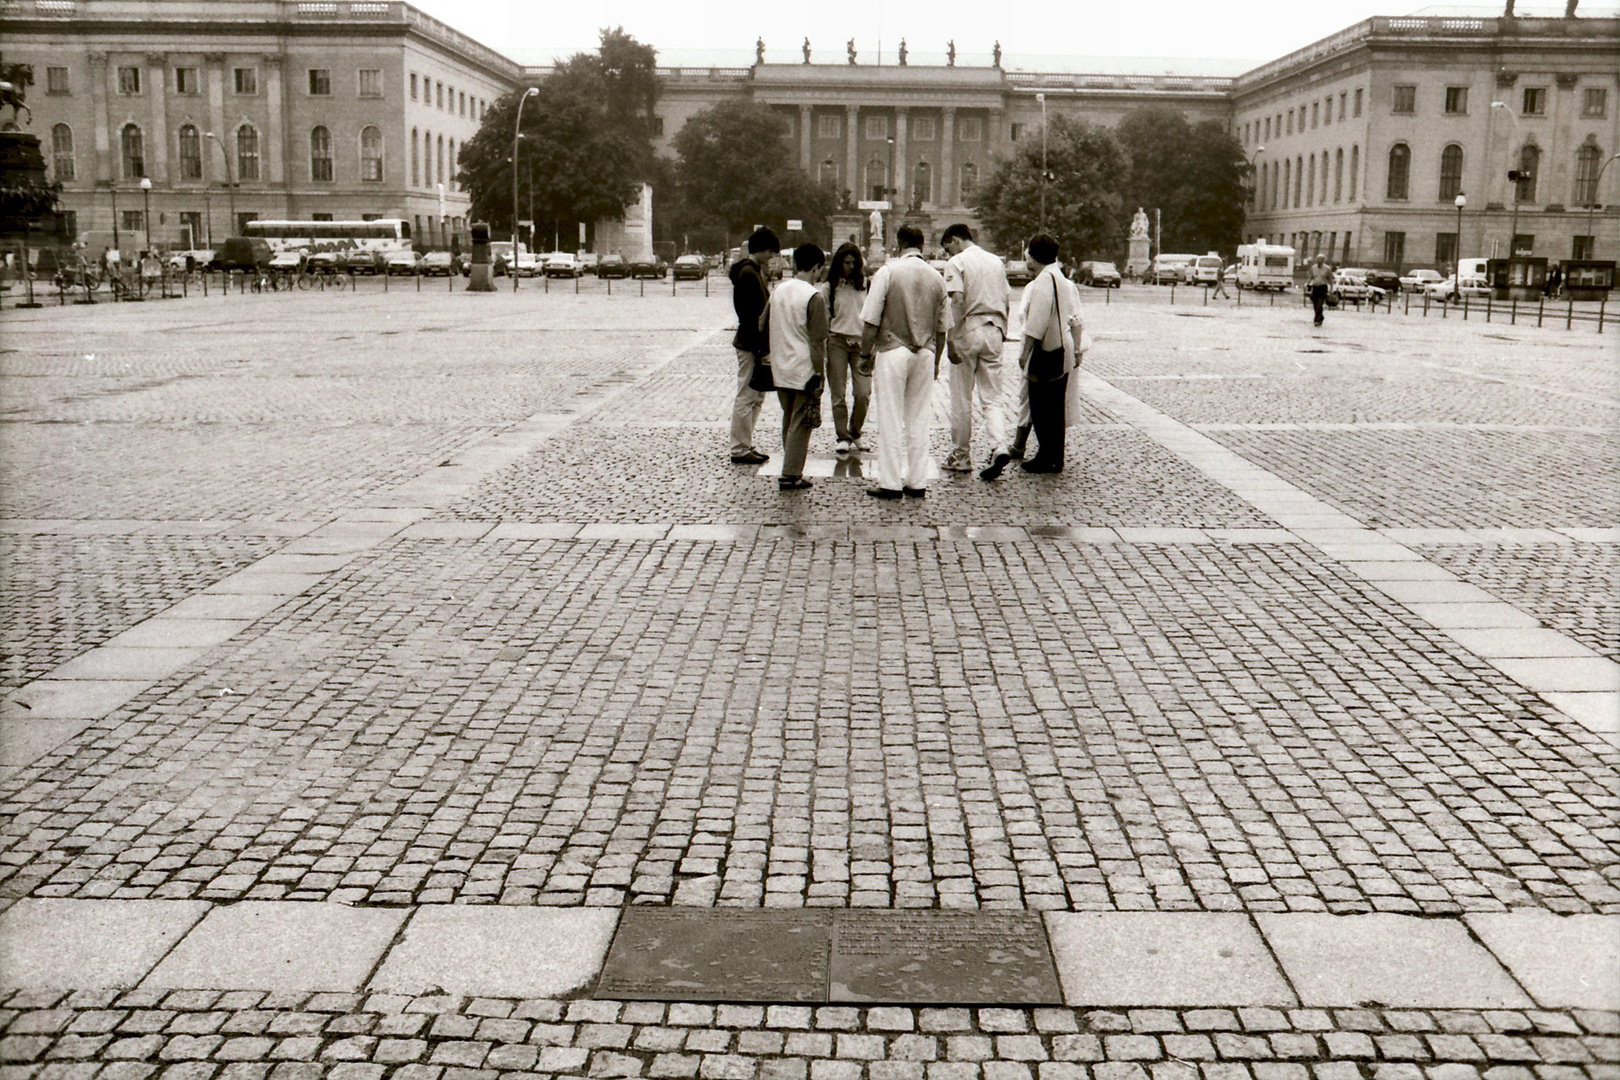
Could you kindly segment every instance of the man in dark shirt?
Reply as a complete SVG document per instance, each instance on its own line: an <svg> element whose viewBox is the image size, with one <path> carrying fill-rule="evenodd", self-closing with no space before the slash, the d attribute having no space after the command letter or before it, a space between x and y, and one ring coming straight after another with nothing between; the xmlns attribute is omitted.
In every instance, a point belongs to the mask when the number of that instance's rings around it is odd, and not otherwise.
<svg viewBox="0 0 1620 1080"><path fill-rule="evenodd" d="M749 386L755 366L769 351L769 343L759 323L769 300L767 275L780 251L780 240L770 228L760 228L747 241L748 256L730 267L729 276L733 286L733 301L739 324L734 340L738 363L738 378L731 423L730 460L737 464L763 464L769 456L753 446L753 433L765 394Z"/></svg>

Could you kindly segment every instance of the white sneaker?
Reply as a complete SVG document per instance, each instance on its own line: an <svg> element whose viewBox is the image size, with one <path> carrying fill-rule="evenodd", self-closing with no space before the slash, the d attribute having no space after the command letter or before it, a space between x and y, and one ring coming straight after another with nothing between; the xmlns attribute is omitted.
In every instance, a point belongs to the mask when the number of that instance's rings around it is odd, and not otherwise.
<svg viewBox="0 0 1620 1080"><path fill-rule="evenodd" d="M961 472L970 472L973 468L970 458L966 455L953 452L946 460L942 466L946 471Z"/></svg>
<svg viewBox="0 0 1620 1080"><path fill-rule="evenodd" d="M847 455L851 449L851 444L850 440L844 439L837 439L835 445L835 453L839 455Z"/></svg>

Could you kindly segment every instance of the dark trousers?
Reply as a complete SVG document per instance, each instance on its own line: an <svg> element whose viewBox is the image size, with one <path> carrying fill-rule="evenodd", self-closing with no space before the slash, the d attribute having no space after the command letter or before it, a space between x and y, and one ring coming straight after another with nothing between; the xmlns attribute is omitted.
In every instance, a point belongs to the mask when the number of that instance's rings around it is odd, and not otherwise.
<svg viewBox="0 0 1620 1080"><path fill-rule="evenodd" d="M1065 415L1066 387L1070 375L1066 374L1054 381L1029 382L1029 401L1031 422L1038 445L1032 464L1057 470L1062 468L1064 457Z"/></svg>
<svg viewBox="0 0 1620 1080"><path fill-rule="evenodd" d="M808 421L808 410L814 398L804 390L779 388L777 392L783 411L783 459L781 475L783 479L795 479L802 476L812 429Z"/></svg>
<svg viewBox="0 0 1620 1080"><path fill-rule="evenodd" d="M1311 285L1310 290L1310 296L1314 311L1314 321L1318 326L1324 321L1324 306L1329 288L1325 285Z"/></svg>

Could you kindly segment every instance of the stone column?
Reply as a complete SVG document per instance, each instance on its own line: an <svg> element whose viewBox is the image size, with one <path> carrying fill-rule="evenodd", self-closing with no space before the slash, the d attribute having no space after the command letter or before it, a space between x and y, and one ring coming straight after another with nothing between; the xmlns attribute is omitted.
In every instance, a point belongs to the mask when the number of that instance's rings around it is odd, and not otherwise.
<svg viewBox="0 0 1620 1080"><path fill-rule="evenodd" d="M957 187L954 172L954 132L956 111L954 107L944 107L941 116L939 173L935 196L936 206L943 210L957 205L956 191Z"/></svg>
<svg viewBox="0 0 1620 1080"><path fill-rule="evenodd" d="M860 107L854 105L846 106L846 137L847 145L846 184L856 202L865 198L860 172L859 133Z"/></svg>
<svg viewBox="0 0 1620 1080"><path fill-rule="evenodd" d="M800 166L807 174L812 172L811 164L812 144L812 107L808 105L799 105L800 140Z"/></svg>
<svg viewBox="0 0 1620 1080"><path fill-rule="evenodd" d="M267 54L262 57L266 73L266 97L268 108L268 130L260 143L265 157L264 179L270 184L281 186L285 184L284 166L286 157L284 146L286 136L283 105L282 56Z"/></svg>
<svg viewBox="0 0 1620 1080"><path fill-rule="evenodd" d="M1578 105L1574 98L1578 74L1557 74L1554 93L1550 145L1543 153L1537 187L1538 199L1547 210L1561 210L1573 196L1571 171L1573 122L1578 115Z"/></svg>
<svg viewBox="0 0 1620 1080"><path fill-rule="evenodd" d="M1499 209L1508 206L1512 197L1506 171L1518 168L1517 147L1522 140L1520 127L1513 118L1497 117L1500 110L1488 109L1485 166L1488 180L1486 209ZM1505 102L1510 110L1515 106L1512 93L1517 79L1517 73L1502 71L1496 75L1496 99Z"/></svg>
<svg viewBox="0 0 1620 1080"><path fill-rule="evenodd" d="M154 185L169 186L171 181L171 142L166 113L166 75L167 59L165 54L154 53L146 55L148 88L151 99L151 129L145 142L146 175L153 180Z"/></svg>
<svg viewBox="0 0 1620 1080"><path fill-rule="evenodd" d="M907 132L908 108L904 106L895 106L894 149L894 168L893 187L895 188L894 203L896 209L910 206L910 193L907 188L908 164Z"/></svg>
<svg viewBox="0 0 1620 1080"><path fill-rule="evenodd" d="M109 100L112 90L109 81L112 76L107 54L103 52L94 52L89 55L91 74L90 87L94 120L95 181L116 181L118 177L117 165L112 147L111 124L109 113Z"/></svg>
<svg viewBox="0 0 1620 1080"><path fill-rule="evenodd" d="M987 149L990 157L999 157L1004 139L1005 119L1004 109L994 108L989 111L987 132L985 132Z"/></svg>

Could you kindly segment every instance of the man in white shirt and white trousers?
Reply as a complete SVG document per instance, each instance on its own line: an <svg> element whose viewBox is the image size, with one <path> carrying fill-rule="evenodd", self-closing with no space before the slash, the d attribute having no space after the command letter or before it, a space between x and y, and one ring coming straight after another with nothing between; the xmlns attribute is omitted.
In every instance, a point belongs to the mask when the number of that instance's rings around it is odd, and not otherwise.
<svg viewBox="0 0 1620 1080"><path fill-rule="evenodd" d="M977 388L991 451L987 465L980 473L981 479L995 480L1009 461L1003 379L1002 353L1007 332L1010 288L1000 259L976 245L968 225L958 223L947 227L940 241L950 256L944 275L953 318L947 346L951 363L950 386L952 449L943 468L963 473L972 470L971 446L973 397Z"/></svg>

